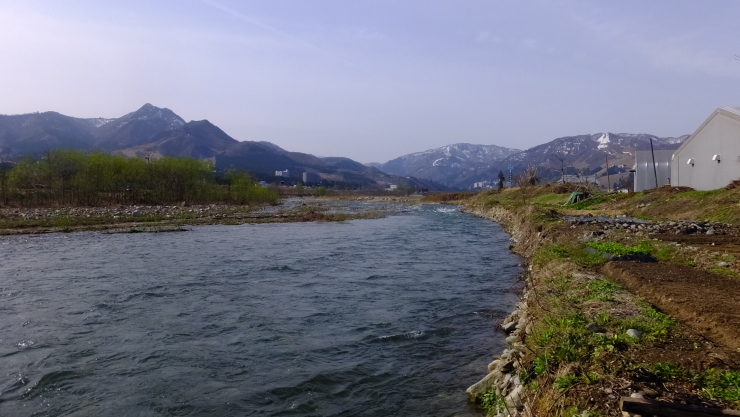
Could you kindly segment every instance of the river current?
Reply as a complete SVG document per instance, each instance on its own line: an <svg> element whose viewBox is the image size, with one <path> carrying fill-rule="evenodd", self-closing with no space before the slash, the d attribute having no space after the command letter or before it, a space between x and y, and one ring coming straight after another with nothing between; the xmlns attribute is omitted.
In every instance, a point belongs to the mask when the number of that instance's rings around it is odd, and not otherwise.
<svg viewBox="0 0 740 417"><path fill-rule="evenodd" d="M465 389L483 376L492 354L505 348L504 335L494 331L495 323L513 309L519 259L508 251L508 237L496 223L463 213L452 207L428 205L412 207L409 212L380 219L325 223L301 223L195 227L183 233L111 234L96 232L0 237L0 416L470 416L478 413L466 403Z"/></svg>

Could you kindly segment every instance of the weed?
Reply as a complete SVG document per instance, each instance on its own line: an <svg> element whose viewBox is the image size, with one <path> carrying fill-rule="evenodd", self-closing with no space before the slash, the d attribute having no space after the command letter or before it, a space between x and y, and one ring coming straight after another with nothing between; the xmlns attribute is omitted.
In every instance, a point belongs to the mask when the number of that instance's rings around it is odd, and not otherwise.
<svg viewBox="0 0 740 417"><path fill-rule="evenodd" d="M506 407L505 399L501 396L496 393L496 389L494 386L481 396L480 403L482 409L489 415L494 415L504 411Z"/></svg>
<svg viewBox="0 0 740 417"><path fill-rule="evenodd" d="M553 383L554 387L561 392L565 392L566 391L575 385L579 382L579 378L576 375L570 374L561 377L557 377Z"/></svg>
<svg viewBox="0 0 740 417"><path fill-rule="evenodd" d="M669 363L662 363L658 362L650 366L649 369L650 372L661 381L666 382L670 382L682 377L686 377L686 372L681 368L677 365Z"/></svg>
<svg viewBox="0 0 740 417"><path fill-rule="evenodd" d="M590 385L592 385L598 382L601 378L601 377L598 373L594 372L587 372L582 376L582 380L585 384Z"/></svg>
<svg viewBox="0 0 740 417"><path fill-rule="evenodd" d="M736 372L730 371L722 372L714 369L710 369L703 374L700 384L704 387L701 392L704 397L711 398L717 398L733 402L740 401L740 372Z"/></svg>
<svg viewBox="0 0 740 417"><path fill-rule="evenodd" d="M534 371L537 376L542 375L549 372L554 366L556 362L552 355L547 353L544 353L534 359Z"/></svg>
<svg viewBox="0 0 740 417"><path fill-rule="evenodd" d="M622 290L621 286L611 281L607 280L593 280L587 282L586 285L590 291L590 293L586 299L589 300L596 299L602 301L614 301L613 295L617 292Z"/></svg>

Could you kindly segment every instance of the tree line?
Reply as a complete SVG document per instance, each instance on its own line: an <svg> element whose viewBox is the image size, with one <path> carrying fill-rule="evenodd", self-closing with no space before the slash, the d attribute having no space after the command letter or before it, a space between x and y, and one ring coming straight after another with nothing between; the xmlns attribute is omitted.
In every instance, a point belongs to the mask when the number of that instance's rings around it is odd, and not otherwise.
<svg viewBox="0 0 740 417"><path fill-rule="evenodd" d="M189 203L204 204L221 202L239 204L276 203L279 197L274 190L260 187L248 173L233 170L217 175L212 163L188 158L165 157L150 161L95 152L89 153L73 150L52 150L37 159L26 157L16 162L0 160L0 202L4 206L92 206L116 204L172 204L185 201Z"/></svg>

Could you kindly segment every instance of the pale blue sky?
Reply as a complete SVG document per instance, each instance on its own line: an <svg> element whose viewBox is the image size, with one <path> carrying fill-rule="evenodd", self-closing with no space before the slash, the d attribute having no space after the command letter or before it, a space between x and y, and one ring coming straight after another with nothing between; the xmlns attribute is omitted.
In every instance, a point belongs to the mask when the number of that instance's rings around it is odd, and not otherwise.
<svg viewBox="0 0 740 417"><path fill-rule="evenodd" d="M0 115L53 110L75 117L118 117L147 103L170 108L187 120L209 119L237 140L269 140L285 148L325 156L346 156L362 162L384 162L397 156L457 142L466 142L526 148L563 136L607 131L675 136L693 132L716 107L740 105L740 13L740 0L597 1L387 0L275 0L0 1Z"/></svg>

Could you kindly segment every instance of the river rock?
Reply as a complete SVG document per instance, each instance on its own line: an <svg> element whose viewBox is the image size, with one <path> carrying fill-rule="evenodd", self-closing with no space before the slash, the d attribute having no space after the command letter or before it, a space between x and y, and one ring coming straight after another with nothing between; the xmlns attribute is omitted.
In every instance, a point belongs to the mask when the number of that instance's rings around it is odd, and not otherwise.
<svg viewBox="0 0 740 417"><path fill-rule="evenodd" d="M507 323L502 325L502 329L507 333L508 333L512 332L515 328L518 322L516 321L511 321Z"/></svg>
<svg viewBox="0 0 740 417"><path fill-rule="evenodd" d="M730 265L729 263L725 262L720 262L716 265L722 267L729 267Z"/></svg>
<svg viewBox="0 0 740 417"><path fill-rule="evenodd" d="M507 395L505 399L506 405L511 408L514 408L518 410L523 408L523 398L522 398L524 391L524 385L519 385L511 391L512 392Z"/></svg>
<svg viewBox="0 0 740 417"><path fill-rule="evenodd" d="M640 339L642 335L642 334L639 330L633 329L628 329L626 332L627 335L635 338Z"/></svg>
<svg viewBox="0 0 740 417"><path fill-rule="evenodd" d="M466 393L471 400L475 400L480 397L485 393L499 380L503 378L503 374L497 370L490 373L478 382L473 385L466 390Z"/></svg>

